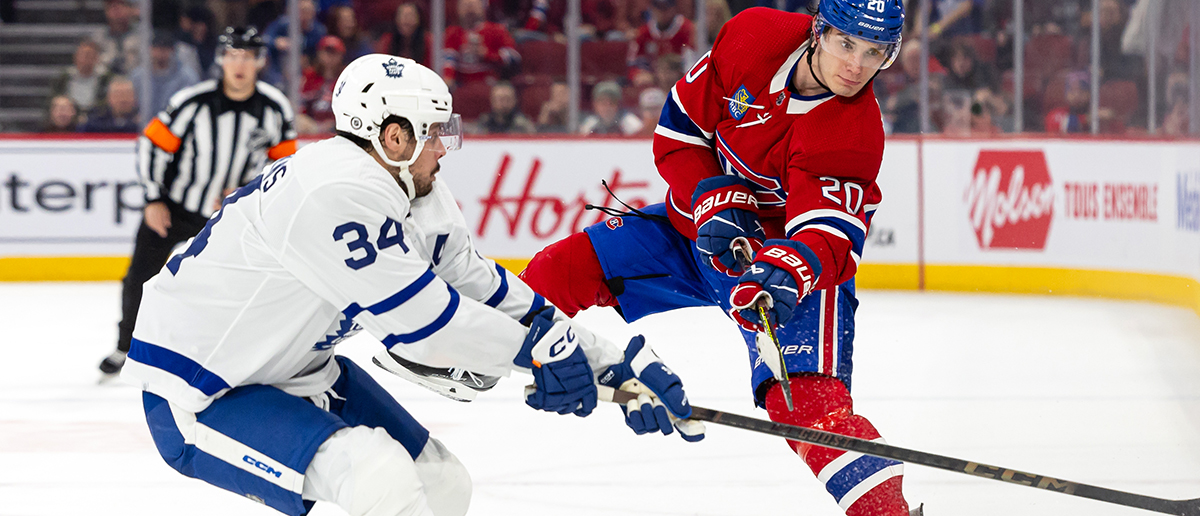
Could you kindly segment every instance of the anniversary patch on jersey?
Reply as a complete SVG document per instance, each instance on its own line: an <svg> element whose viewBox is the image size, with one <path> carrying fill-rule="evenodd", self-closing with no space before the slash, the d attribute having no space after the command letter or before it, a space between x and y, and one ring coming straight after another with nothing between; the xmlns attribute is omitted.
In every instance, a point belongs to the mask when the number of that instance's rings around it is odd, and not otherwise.
<svg viewBox="0 0 1200 516"><path fill-rule="evenodd" d="M729 110L733 118L740 121L743 118L751 104L754 102L755 98L751 96L743 84L733 95L729 104Z"/></svg>

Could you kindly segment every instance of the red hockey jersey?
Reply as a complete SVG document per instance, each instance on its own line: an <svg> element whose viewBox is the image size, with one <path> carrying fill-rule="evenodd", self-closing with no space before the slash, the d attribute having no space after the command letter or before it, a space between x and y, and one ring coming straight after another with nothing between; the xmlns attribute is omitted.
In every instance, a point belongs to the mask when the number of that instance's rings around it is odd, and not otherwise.
<svg viewBox="0 0 1200 516"><path fill-rule="evenodd" d="M747 179L758 200L762 223L768 238L789 238L806 244L819 257L822 272L814 288L830 288L851 279L856 272L870 220L882 196L876 181L882 159L884 136L881 113L869 83L853 98L832 95L800 96L791 86L798 62L803 67L812 17L764 8L751 8L725 23L711 51L700 59L672 89L655 133L653 150L658 171L670 186L667 200L672 224L683 234L695 239L691 210L692 195L700 180L727 173Z"/></svg>

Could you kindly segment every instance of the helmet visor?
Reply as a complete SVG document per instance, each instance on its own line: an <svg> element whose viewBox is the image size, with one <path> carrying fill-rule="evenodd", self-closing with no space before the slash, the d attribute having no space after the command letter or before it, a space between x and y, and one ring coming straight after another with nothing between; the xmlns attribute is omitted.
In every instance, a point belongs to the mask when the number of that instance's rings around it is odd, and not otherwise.
<svg viewBox="0 0 1200 516"><path fill-rule="evenodd" d="M452 113L446 122L434 124L430 129L430 136L435 136L439 137L446 151L451 151L461 149L463 137L461 115Z"/></svg>
<svg viewBox="0 0 1200 516"><path fill-rule="evenodd" d="M888 68L895 60L900 48L900 42L889 44L875 43L865 39L855 37L831 27L829 31L821 37L820 48L826 53L840 60L858 65L867 70L880 70Z"/></svg>

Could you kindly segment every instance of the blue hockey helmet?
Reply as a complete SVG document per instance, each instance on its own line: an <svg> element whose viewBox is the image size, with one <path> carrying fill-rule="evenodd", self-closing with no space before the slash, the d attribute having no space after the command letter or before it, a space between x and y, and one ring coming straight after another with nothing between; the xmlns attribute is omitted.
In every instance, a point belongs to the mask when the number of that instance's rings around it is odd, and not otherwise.
<svg viewBox="0 0 1200 516"><path fill-rule="evenodd" d="M869 42L887 45L886 57L880 69L888 68L899 54L902 28L904 23L904 8L901 0L821 0L815 18L816 28L814 35L818 39L827 27L833 27L846 34Z"/></svg>

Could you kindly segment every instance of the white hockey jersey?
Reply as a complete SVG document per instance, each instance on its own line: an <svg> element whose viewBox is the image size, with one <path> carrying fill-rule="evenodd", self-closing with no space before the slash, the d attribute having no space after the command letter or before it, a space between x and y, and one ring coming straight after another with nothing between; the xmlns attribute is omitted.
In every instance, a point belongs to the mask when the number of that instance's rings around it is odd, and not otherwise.
<svg viewBox="0 0 1200 516"><path fill-rule="evenodd" d="M435 181L432 194L410 201L392 176L367 154L345 138L335 137L305 147L291 157L278 161L228 198L202 231L145 285L131 349L121 376L187 410L197 413L233 386L270 384L298 397L316 396L331 387L338 374L332 347L362 328L404 358L435 367L462 367L478 373L507 376L528 330L518 321L546 303L517 277L475 252L463 217L447 187ZM601 338L583 348L597 373L622 360L622 351Z"/></svg>

